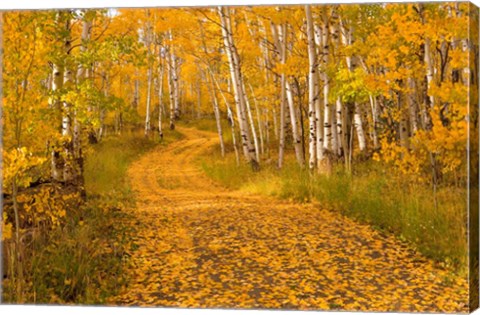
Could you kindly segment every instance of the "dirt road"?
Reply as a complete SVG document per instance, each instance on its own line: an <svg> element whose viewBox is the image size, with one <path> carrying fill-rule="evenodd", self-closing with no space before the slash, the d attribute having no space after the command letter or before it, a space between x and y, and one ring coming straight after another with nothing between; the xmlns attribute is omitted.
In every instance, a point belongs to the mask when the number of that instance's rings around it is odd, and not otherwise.
<svg viewBox="0 0 480 315"><path fill-rule="evenodd" d="M370 227L355 222L337 213L324 210L318 205L292 203L262 196L249 195L224 189L206 178L195 159L217 143L217 135L193 129L180 128L185 138L165 147L159 147L143 156L130 167L128 174L137 199L136 209L131 209L136 219L130 223L137 230L133 240L131 282L125 290L110 303L119 305L164 306L212 308L228 307L245 308L328 309L387 311L465 312L468 297L466 280L454 277L391 236L382 235Z"/></svg>

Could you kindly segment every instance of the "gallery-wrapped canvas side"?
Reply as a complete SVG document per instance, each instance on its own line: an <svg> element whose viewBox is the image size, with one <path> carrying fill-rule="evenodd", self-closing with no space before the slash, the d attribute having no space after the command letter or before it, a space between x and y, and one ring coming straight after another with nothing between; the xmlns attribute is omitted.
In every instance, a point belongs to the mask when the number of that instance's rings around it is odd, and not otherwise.
<svg viewBox="0 0 480 315"><path fill-rule="evenodd" d="M479 262L478 258L479 254L479 174L479 142L478 113L479 71L479 49L478 45L479 35L479 8L470 3L470 19L469 27L470 49L469 57L470 71L469 102L469 154L469 226L469 258L470 288L469 303L471 312L478 308L479 304Z"/></svg>

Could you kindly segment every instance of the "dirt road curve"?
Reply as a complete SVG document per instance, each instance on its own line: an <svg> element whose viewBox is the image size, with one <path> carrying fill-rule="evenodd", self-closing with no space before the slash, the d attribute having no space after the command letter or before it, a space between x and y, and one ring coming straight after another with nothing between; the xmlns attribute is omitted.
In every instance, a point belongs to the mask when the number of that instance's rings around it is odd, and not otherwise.
<svg viewBox="0 0 480 315"><path fill-rule="evenodd" d="M218 142L215 134L192 129L180 128L185 138L165 148L159 147L143 156L130 167L128 174L138 202L132 210L136 219L130 223L136 230L133 240L131 282L120 295L110 301L112 305L124 305L229 308L343 309L348 310L395 311L466 312L467 286L465 279L455 278L392 237L382 235L368 226L359 224L336 213L324 210L318 205L302 205L223 189L205 176L194 160Z"/></svg>

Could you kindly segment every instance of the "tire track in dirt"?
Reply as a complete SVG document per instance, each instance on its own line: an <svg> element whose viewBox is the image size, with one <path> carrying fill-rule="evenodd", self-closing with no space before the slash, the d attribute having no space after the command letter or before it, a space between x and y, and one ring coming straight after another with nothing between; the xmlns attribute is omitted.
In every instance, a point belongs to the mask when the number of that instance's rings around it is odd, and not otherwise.
<svg viewBox="0 0 480 315"><path fill-rule="evenodd" d="M137 200L135 209L131 209L136 219L130 223L136 229L132 238L131 265L129 270L130 284L109 302L113 305L132 305L149 306L265 308L382 311L465 312L468 298L466 280L451 275L391 236L381 234L370 227L351 220L339 214L321 209L318 205L308 204L304 205L225 189L205 176L195 160L219 142L216 134L189 128L178 128L186 137L164 148L159 147L144 155L129 168L128 175Z"/></svg>

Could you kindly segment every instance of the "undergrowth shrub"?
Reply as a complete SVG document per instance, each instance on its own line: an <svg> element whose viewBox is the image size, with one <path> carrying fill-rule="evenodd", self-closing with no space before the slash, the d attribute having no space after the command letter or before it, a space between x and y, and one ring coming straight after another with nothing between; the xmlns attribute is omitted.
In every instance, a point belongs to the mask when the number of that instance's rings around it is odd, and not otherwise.
<svg viewBox="0 0 480 315"><path fill-rule="evenodd" d="M85 169L85 188L88 199L84 200L72 193L71 188L59 186L52 187L42 186L35 191L31 188L19 195L22 225L20 245L18 249L12 239L5 241L5 253L4 257L6 277L3 282L3 301L7 303L19 303L100 304L105 303L107 298L117 292L127 281L122 271L127 260L129 226L122 223L131 218L127 211L121 211L133 204L134 200L125 174L130 163L159 143L157 139L147 138L140 134L130 134L119 137L110 137L95 145L86 158ZM181 137L178 132L168 131L166 144ZM20 253L22 267L20 275L17 271L17 249ZM7 199L5 213L9 213Z"/></svg>

